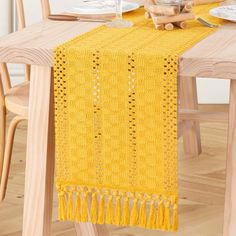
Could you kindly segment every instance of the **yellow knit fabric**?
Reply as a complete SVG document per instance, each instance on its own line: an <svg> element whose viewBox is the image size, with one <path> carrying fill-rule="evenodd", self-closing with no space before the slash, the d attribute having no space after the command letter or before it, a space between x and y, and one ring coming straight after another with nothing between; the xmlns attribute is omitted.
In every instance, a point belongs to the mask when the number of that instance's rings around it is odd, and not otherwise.
<svg viewBox="0 0 236 236"><path fill-rule="evenodd" d="M177 141L177 80L178 58L183 52L214 31L205 27L194 21L190 21L186 30L176 29L169 32L156 30L151 20L144 19L144 10L140 9L125 16L134 22L134 27L126 29L114 29L103 26L76 38L56 48L54 56L55 62L55 80L54 84L55 90L56 159L56 174L57 190L59 194L59 220L70 220L80 222L90 221L94 223L133 226L170 231L176 231L178 226ZM212 6L199 6L194 9L197 14L215 23L219 21L207 16L208 11ZM87 202L92 199L91 204Z"/></svg>

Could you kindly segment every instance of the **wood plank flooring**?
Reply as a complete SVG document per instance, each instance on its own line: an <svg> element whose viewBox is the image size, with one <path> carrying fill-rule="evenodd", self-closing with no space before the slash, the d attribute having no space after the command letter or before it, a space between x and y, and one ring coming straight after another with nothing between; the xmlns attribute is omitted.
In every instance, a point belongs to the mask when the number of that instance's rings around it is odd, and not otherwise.
<svg viewBox="0 0 236 236"><path fill-rule="evenodd" d="M187 157L183 156L182 140L179 141L179 180L181 198L180 215L180 230L177 234L154 231L143 230L138 228L120 228L110 227L111 236L169 236L173 235L178 236L222 236L223 224L223 211L225 184L226 150L227 138L227 124L209 123L205 123L201 125L201 135L203 147L203 153L198 157ZM23 207L24 171L25 166L26 132L26 123L22 123L17 131L16 136L13 154L13 159L11 168L9 184L6 199L0 206L0 236L21 236ZM57 206L56 195L55 194L53 217L53 235L58 236L76 236L74 225L70 223L61 223L56 221L56 214ZM215 109L223 111L228 110L227 106L222 105L216 106L209 106L203 105L200 109Z"/></svg>

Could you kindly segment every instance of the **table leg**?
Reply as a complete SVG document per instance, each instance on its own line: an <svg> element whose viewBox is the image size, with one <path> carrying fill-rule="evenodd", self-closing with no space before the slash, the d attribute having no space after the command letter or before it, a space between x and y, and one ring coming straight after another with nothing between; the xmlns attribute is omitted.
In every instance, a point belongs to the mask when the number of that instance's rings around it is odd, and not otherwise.
<svg viewBox="0 0 236 236"><path fill-rule="evenodd" d="M51 220L52 210L53 192L54 170L54 141L53 100L52 71L50 67L36 66L32 66L32 74L30 86L29 116L28 125L27 151L25 189L24 209L23 226L23 236L51 236Z"/></svg>
<svg viewBox="0 0 236 236"><path fill-rule="evenodd" d="M181 77L179 81L180 81L180 108L185 109L198 109L197 93L196 82L196 78L194 77ZM184 149L186 155L190 155L197 156L202 152L201 146L200 131L200 127L199 122L193 121L186 121L185 124L187 126L192 126L192 128L187 130L183 135Z"/></svg>
<svg viewBox="0 0 236 236"><path fill-rule="evenodd" d="M224 225L224 236L235 236L236 234L236 81L231 79L230 94L229 119L228 140L227 166L226 171L226 193L225 204Z"/></svg>

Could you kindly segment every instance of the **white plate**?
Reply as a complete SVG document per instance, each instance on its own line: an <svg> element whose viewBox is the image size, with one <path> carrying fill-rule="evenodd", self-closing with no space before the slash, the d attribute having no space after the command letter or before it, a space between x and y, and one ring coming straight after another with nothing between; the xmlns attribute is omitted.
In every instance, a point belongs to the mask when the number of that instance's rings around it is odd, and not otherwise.
<svg viewBox="0 0 236 236"><path fill-rule="evenodd" d="M214 8L210 10L210 14L215 17L223 19L234 22L236 22L236 5L224 5L226 6L222 6L215 8Z"/></svg>
<svg viewBox="0 0 236 236"><path fill-rule="evenodd" d="M92 1L88 1L81 3L74 7L66 10L67 13L71 13L81 15L94 15L113 14L117 11L116 10L114 3L116 1L112 0L100 0L94 1L96 0ZM132 11L137 9L141 6L138 3L123 1L123 13Z"/></svg>

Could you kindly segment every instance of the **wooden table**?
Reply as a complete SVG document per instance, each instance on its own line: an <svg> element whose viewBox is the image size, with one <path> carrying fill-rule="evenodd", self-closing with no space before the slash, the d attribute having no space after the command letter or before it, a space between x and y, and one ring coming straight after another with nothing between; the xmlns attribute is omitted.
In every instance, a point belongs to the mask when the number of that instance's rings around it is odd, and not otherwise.
<svg viewBox="0 0 236 236"><path fill-rule="evenodd" d="M0 39L0 62L28 64L32 65L30 92L26 169L25 196L23 227L23 236L51 236L51 219L54 173L54 142L53 105L53 89L52 78L53 56L53 48L58 45L74 37L90 30L100 25L99 23L59 22L47 21L47 20ZM236 186L236 167L236 127L236 81L233 79L236 74L236 29L232 26L228 26L223 28L194 47L181 57L180 68L180 73L181 79L185 80L184 86L188 89L196 89L191 85L197 75L206 76L219 77L231 80L231 93L230 106L228 159L227 180L228 185L226 199L225 222L224 236L236 236ZM95 236L105 236L109 235L103 226L94 226L90 224L81 224L78 228L78 235ZM200 153L199 138L199 129L198 125L194 120L194 126L186 139L186 149ZM196 90L192 90L190 102L186 103L184 108L196 108ZM190 149L196 147L194 151Z"/></svg>
<svg viewBox="0 0 236 236"><path fill-rule="evenodd" d="M224 79L229 79L230 81L229 123L228 138L227 163L226 174L226 189L224 221L224 236L232 236L236 235L236 28L235 24L227 24L216 32L200 42L181 56L180 61L180 77L187 81L197 77L206 77Z"/></svg>

